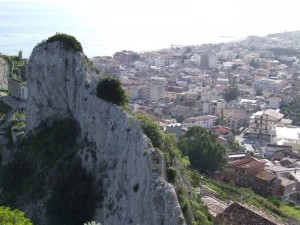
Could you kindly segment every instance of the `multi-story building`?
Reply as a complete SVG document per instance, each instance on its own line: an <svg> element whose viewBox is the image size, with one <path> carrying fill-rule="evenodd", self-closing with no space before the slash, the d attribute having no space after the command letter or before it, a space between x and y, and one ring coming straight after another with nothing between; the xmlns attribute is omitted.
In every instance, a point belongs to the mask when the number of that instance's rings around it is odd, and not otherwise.
<svg viewBox="0 0 300 225"><path fill-rule="evenodd" d="M216 119L216 116L208 115L207 116L203 116L193 117L186 119L183 124L183 127L186 128L193 126L199 126L205 128L212 128Z"/></svg>
<svg viewBox="0 0 300 225"><path fill-rule="evenodd" d="M224 166L223 171L223 179L227 181L232 181L237 185L246 187L253 186L249 183L253 182L254 176L260 172L264 170L265 162L261 161L249 156L248 156L243 159L230 162L226 165Z"/></svg>
<svg viewBox="0 0 300 225"><path fill-rule="evenodd" d="M165 92L164 98L169 101L173 101L177 99L178 95L178 93L174 92Z"/></svg>
<svg viewBox="0 0 300 225"><path fill-rule="evenodd" d="M211 114L213 115L218 114L222 111L221 110L226 108L226 101L223 99L221 99L217 101L215 100L211 101L203 102L203 113L206 114Z"/></svg>
<svg viewBox="0 0 300 225"><path fill-rule="evenodd" d="M176 139L178 140L182 134L182 124L180 123L170 123L172 124L167 124L166 127L166 132L174 133L176 135Z"/></svg>
<svg viewBox="0 0 300 225"><path fill-rule="evenodd" d="M279 109L282 104L283 100L283 95L279 94L276 94L274 93L270 95L266 103L266 108L273 109Z"/></svg>
<svg viewBox="0 0 300 225"><path fill-rule="evenodd" d="M113 55L113 59L121 64L126 64L132 62L133 62L139 57L137 53L132 51L128 51L124 50L125 51L117 52Z"/></svg>
<svg viewBox="0 0 300 225"><path fill-rule="evenodd" d="M147 85L140 89L140 93L139 94L140 98L145 100L148 101L157 101L164 98L165 89L165 85Z"/></svg>
<svg viewBox="0 0 300 225"><path fill-rule="evenodd" d="M254 90L257 91L261 91L266 90L277 93L278 92L284 88L287 84L287 82L283 80L264 79L263 79L259 80L257 80L254 85Z"/></svg>
<svg viewBox="0 0 300 225"><path fill-rule="evenodd" d="M215 68L217 65L217 57L213 55L211 55L203 54L202 56L201 54L200 61L200 66L204 68Z"/></svg>
<svg viewBox="0 0 300 225"><path fill-rule="evenodd" d="M283 118L283 114L282 114L275 110L272 109L268 109L264 111L259 111L253 114L250 118L250 128L248 132L252 134L263 135L271 135L272 131L272 129L275 125L280 124L284 125L291 122L290 120L284 120Z"/></svg>
<svg viewBox="0 0 300 225"><path fill-rule="evenodd" d="M224 166L223 171L223 179L227 181L233 181L236 185L244 187L250 187L254 189L258 193L262 195L267 196L271 195L275 197L281 197L282 200L288 200L291 194L295 193L296 189L296 182L294 181L278 175L278 174L273 171L269 170L265 170L265 162L254 158L250 156L246 156L245 158L238 160L230 162Z"/></svg>
<svg viewBox="0 0 300 225"><path fill-rule="evenodd" d="M238 132L239 132L239 129L243 127L244 126L245 126L247 119L246 121L247 115L244 113L239 113L232 115L226 119L227 126L233 130L231 131Z"/></svg>

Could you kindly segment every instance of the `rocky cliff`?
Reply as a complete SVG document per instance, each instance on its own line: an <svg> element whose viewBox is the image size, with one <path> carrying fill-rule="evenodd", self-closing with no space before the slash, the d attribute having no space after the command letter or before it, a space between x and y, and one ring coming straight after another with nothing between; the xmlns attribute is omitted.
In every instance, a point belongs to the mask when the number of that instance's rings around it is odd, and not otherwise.
<svg viewBox="0 0 300 225"><path fill-rule="evenodd" d="M117 106L97 98L95 94L97 77L89 68L89 63L82 53L65 47L61 41L50 43L42 43L35 47L33 51L27 66L29 97L27 105L26 120L27 132L33 132L36 127L43 122L51 121L66 118L73 118L79 123L81 131L81 142L85 143L78 154L82 160L82 164L97 180L102 179L105 194L103 200L96 210L94 218L97 222L101 222L106 225L124 225L128 224L143 225L168 225L185 224L175 191L172 185L166 182L163 174L163 160L161 154L153 149L148 138L144 135L137 121L133 119Z"/></svg>

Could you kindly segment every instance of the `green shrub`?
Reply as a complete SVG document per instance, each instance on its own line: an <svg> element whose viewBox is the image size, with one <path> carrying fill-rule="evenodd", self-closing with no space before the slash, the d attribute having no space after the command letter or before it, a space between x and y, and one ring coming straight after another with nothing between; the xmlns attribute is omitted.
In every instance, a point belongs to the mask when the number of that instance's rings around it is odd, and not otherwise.
<svg viewBox="0 0 300 225"><path fill-rule="evenodd" d="M91 220L97 203L101 201L102 193L102 181L97 182L97 190L94 186L94 177L88 174L85 169L81 166L81 161L76 153L81 145L77 142L77 138L80 131L77 122L68 118L64 120L53 122L52 126L43 124L36 130L36 134L32 134L27 137L18 145L19 149L16 150L14 155L9 163L0 169L1 174L2 200L4 204L13 207L18 207L18 202L32 202L42 199L48 196L45 209L47 218L47 224L81 225L85 222Z"/></svg>
<svg viewBox="0 0 300 225"><path fill-rule="evenodd" d="M148 115L139 113L139 114L136 115L136 118L140 120L140 125L144 132L151 141L154 148L162 148L164 141L164 134L161 129L159 125L154 121Z"/></svg>
<svg viewBox="0 0 300 225"><path fill-rule="evenodd" d="M51 43L56 41L60 41L64 43L67 48L71 48L77 51L83 52L83 49L80 42L74 37L70 35L61 33L57 33L53 36L49 37L46 41L47 43Z"/></svg>
<svg viewBox="0 0 300 225"><path fill-rule="evenodd" d="M12 161L6 165L1 169L1 180L2 192L3 198L5 205L8 205L12 207L17 207L16 202L18 196L21 196L25 192L28 197L30 190L34 183L32 183L35 171L30 158L25 151L21 151L14 156Z"/></svg>
<svg viewBox="0 0 300 225"><path fill-rule="evenodd" d="M290 201L289 200L288 205L294 207L292 206L296 206L296 203L292 201Z"/></svg>
<svg viewBox="0 0 300 225"><path fill-rule="evenodd" d="M211 224L208 218L202 210L196 210L194 214L196 224L198 225L198 224L200 225Z"/></svg>
<svg viewBox="0 0 300 225"><path fill-rule="evenodd" d="M179 201L179 203L183 213L186 214L187 214L190 208L190 204L188 198L183 195L179 195L178 199Z"/></svg>
<svg viewBox="0 0 300 225"><path fill-rule="evenodd" d="M274 205L279 208L281 204L281 201L272 197L269 197L268 200L270 202Z"/></svg>
<svg viewBox="0 0 300 225"><path fill-rule="evenodd" d="M75 149L76 140L79 134L79 127L78 123L70 119L66 119L61 121L56 121L50 126L43 124L37 130L39 131L35 135L31 135L26 139L24 144L29 148L33 155L39 162L44 163L51 164L55 163L62 155L67 154L74 154Z"/></svg>
<svg viewBox="0 0 300 225"><path fill-rule="evenodd" d="M97 202L99 199L96 191L93 185L94 178L86 172L86 171L82 166L79 158L75 157L72 161L64 162L66 161L61 162L56 168L57 170L54 177L53 182L52 194L50 198L46 201L46 213L49 225L55 224L74 225L82 225L84 222L92 219Z"/></svg>
<svg viewBox="0 0 300 225"><path fill-rule="evenodd" d="M8 207L0 206L0 224L3 225L32 225L32 224L29 219L25 217L23 212L19 210L15 209L16 210L12 210Z"/></svg>
<svg viewBox="0 0 300 225"><path fill-rule="evenodd" d="M11 110L11 107L2 101L0 101L0 113L6 114L7 113Z"/></svg>
<svg viewBox="0 0 300 225"><path fill-rule="evenodd" d="M111 102L119 106L126 106L128 103L128 98L125 91L123 89L119 80L109 77L105 77L107 78L102 78L97 85L97 97L98 97L106 101Z"/></svg>

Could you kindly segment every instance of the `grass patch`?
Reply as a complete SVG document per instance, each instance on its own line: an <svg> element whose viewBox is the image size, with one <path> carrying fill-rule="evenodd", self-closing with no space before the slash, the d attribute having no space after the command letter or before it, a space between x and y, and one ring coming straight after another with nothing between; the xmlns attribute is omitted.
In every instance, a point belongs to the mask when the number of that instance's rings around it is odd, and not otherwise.
<svg viewBox="0 0 300 225"><path fill-rule="evenodd" d="M285 213L288 215L292 216L294 218L298 221L300 222L300 206L290 206L285 203L283 204L281 204L280 209Z"/></svg>
<svg viewBox="0 0 300 225"><path fill-rule="evenodd" d="M2 92L8 94L9 93L8 89L2 88L0 88L0 92Z"/></svg>

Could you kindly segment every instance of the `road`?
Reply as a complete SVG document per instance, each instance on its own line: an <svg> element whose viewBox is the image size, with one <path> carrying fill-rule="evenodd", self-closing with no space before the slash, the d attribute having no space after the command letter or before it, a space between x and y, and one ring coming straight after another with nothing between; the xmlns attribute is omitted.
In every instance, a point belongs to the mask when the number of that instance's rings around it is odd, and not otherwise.
<svg viewBox="0 0 300 225"><path fill-rule="evenodd" d="M253 153L254 155L263 157L264 155L264 149L266 146L267 142L261 139L255 138L245 137L244 132L239 135L235 137L235 140L240 143L240 144L244 149L246 153L254 152Z"/></svg>
<svg viewBox="0 0 300 225"><path fill-rule="evenodd" d="M6 61L6 60L1 57L0 58L0 88L3 89L7 89L8 87L8 83L7 81L9 73L9 67Z"/></svg>

